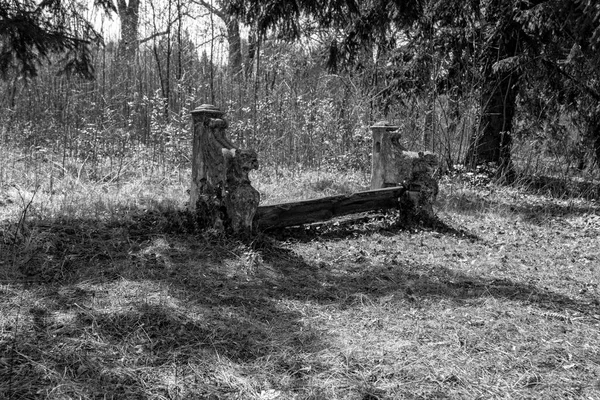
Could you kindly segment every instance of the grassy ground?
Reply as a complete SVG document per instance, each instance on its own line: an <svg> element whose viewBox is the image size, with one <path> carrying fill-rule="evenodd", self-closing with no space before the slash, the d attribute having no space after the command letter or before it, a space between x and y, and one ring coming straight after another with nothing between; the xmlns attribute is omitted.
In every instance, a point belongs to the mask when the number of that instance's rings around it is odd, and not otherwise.
<svg viewBox="0 0 600 400"><path fill-rule="evenodd" d="M600 399L600 206L597 201L539 195L538 191L481 185L476 187L458 178L443 180L437 207L438 222L403 224L395 213L269 233L246 241L194 231L176 209L184 204L187 175L174 173L159 179L150 174L95 183L74 172L50 183L41 168L39 184L17 180L5 173L0 195L0 398L15 399L396 399ZM365 176L316 174L259 176L253 178L267 203L357 190L365 185Z"/></svg>

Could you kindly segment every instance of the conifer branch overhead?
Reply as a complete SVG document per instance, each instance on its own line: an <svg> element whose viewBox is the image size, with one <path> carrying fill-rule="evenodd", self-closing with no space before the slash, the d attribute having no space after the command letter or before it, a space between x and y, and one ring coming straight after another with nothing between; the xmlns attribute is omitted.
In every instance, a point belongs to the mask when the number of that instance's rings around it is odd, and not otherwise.
<svg viewBox="0 0 600 400"><path fill-rule="evenodd" d="M27 78L35 77L41 63L50 61L52 55L58 55L61 62L61 73L75 74L88 78L93 77L93 67L91 61L90 46L102 44L102 37L84 16L87 5L83 2L77 1L45 0L39 3L32 0L0 0L0 76L6 78L10 71L14 71ZM115 10L114 5L111 0L94 0L94 6L109 14Z"/></svg>

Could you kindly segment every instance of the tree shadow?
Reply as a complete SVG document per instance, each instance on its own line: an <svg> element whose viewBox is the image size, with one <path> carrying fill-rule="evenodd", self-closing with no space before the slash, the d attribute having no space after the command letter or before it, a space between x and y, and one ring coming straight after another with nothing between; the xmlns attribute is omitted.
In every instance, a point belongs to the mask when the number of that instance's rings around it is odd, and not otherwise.
<svg viewBox="0 0 600 400"><path fill-rule="evenodd" d="M140 276L131 271L125 271L117 278L103 274L87 275L85 280L71 279L64 283L57 281L49 285L28 284L28 291L37 293L34 307L23 309L18 333L0 342L0 351L6 358L0 365L0 377L6 378L0 386L0 398L34 398L42 392L48 393L56 388L67 397L130 398L171 397L169 375L179 376L179 388L202 398L216 398L236 389L234 381L246 379L237 370L243 367L244 374L253 372L260 376L261 360L277 359L278 374L293 376L291 381L304 379L296 371L320 369L319 363L309 357L326 347L327 339L302 322L303 314L280 306L266 292L264 285L243 286L241 281L213 271L202 282L197 279L209 271L189 271L190 264L176 266L176 274L159 265L145 264L146 268L157 270ZM106 284L109 291L123 280L140 287L140 294L134 296L128 291L122 294L132 298L124 299L120 307L109 309L94 306L104 298L95 284ZM167 254L172 260L183 250L179 249ZM158 283L162 291L157 295L153 288ZM221 371L229 365L232 371ZM72 316L67 320L60 320L66 315ZM289 364L283 363L284 356Z"/></svg>
<svg viewBox="0 0 600 400"><path fill-rule="evenodd" d="M492 298L522 302L524 306L529 305L552 312L571 310L587 315L596 315L599 310L598 305L583 300L572 298L532 284L525 284L506 279L489 278L484 276L462 273L443 267L432 268L426 264L413 261L400 264L369 268L366 264L359 272L338 274L309 263L289 249L283 248L275 241L265 241L260 248L264 261L281 272L281 276L285 276L285 281L279 282L279 295L284 295L299 299L309 299L326 303L344 302L356 295L365 294L374 299L381 298L394 294L410 303L418 304L418 299L447 299L459 303L476 298Z"/></svg>
<svg viewBox="0 0 600 400"><path fill-rule="evenodd" d="M168 378L161 374L179 374L184 386L201 396L219 393L220 380L212 377L203 380L194 375L199 369L202 374L216 373L214 366L224 362L242 365L251 364L280 350L281 343L295 343L290 351L303 354L315 352L322 348L316 336L303 331L297 321L300 317L295 313L284 313L269 307L269 302L262 302L260 310L263 315L269 314L273 317L259 324L254 308L250 307L247 315L229 315L219 312L208 313L201 316L185 314L166 305L142 303L120 311L101 313L90 310L80 311L68 325L58 325L52 315L58 310L46 309L44 305L28 311L34 318L33 328L22 332L13 341L0 343L0 351L6 356L0 368L0 375L7 379L0 386L0 398L36 398L43 392L55 392L53 396L60 397L61 392L67 397L73 396L145 399L149 397L173 397L168 388ZM157 372L155 376L147 375L146 371L153 368ZM202 365L193 370L190 365L196 365L201 361Z"/></svg>
<svg viewBox="0 0 600 400"><path fill-rule="evenodd" d="M534 204L512 204L508 206L511 212L521 216L524 221L539 225L543 225L548 222L549 219L553 219L559 217L574 217L600 213L600 205L562 204L553 204L550 206Z"/></svg>
<svg viewBox="0 0 600 400"><path fill-rule="evenodd" d="M320 223L268 230L264 234L282 241L293 240L304 242L310 242L318 238L322 240L339 240L364 235L380 234L385 235L395 235L401 232L414 232L429 231L451 236L459 237L475 241L482 240L479 236L463 228L458 228L451 225L439 218L422 215L406 215L397 210L388 210L380 212L364 213L359 215L336 219Z"/></svg>
<svg viewBox="0 0 600 400"><path fill-rule="evenodd" d="M410 307L420 307L423 301L446 299L457 303L482 298L506 299L553 312L571 310L590 315L598 312L596 306L537 286L464 273L413 261L374 266L367 260L360 261L351 269L342 263L334 268L306 259L290 248L289 241L305 243L315 240L345 240L358 235L395 234L426 229L445 235L480 241L477 236L439 221L415 221L404 223L390 215L362 220L344 220L307 228L293 228L244 239L227 237L198 231L184 213L141 213L108 224L92 220L43 221L28 228L32 236L19 247L33 256L16 257L14 281L28 287L28 293L36 293L35 305L24 310L20 331L0 344L0 352L10 355L8 364L0 364L0 377L10 378L10 389L29 388L10 396L6 385L0 385L0 396L28 398L31 394L59 387L81 396L100 396L107 393L116 398L146 398L150 396L171 396L165 375L177 373L186 388L207 397L224 390L214 368L226 361L258 373L261 360L275 359L278 372L301 384L305 378L299 371L318 371L323 369L315 355L330 345L328 337L313 326L307 325L301 312L281 305L289 301L350 308L367 297L371 302L392 296ZM154 367L162 373L151 379L145 371ZM127 291L117 292L122 285L135 286ZM105 308L101 303L109 300L114 307ZM178 371L171 371L169 365L177 365Z"/></svg>
<svg viewBox="0 0 600 400"><path fill-rule="evenodd" d="M568 197L554 196L535 190L519 190L519 193L529 193L535 197L503 195L502 192L492 193L480 191L475 190L467 195L463 194L458 195L454 194L447 195L445 199L445 207L458 213L484 213L493 212L508 213L520 216L525 220L537 224L542 224L550 218L575 216L582 216L592 214L600 214L600 205L597 201L574 197Z"/></svg>
<svg viewBox="0 0 600 400"><path fill-rule="evenodd" d="M518 180L518 186L528 193L533 194L538 194L542 193L548 196L559 199L570 199L579 198L589 200L600 199L600 183L598 182L583 180L577 180L573 178L561 178L539 175L521 175Z"/></svg>
<svg viewBox="0 0 600 400"><path fill-rule="evenodd" d="M513 179L507 179L503 176L496 176L494 170L481 166L475 170L463 171L456 171L451 175L453 180L457 180L471 185L476 188L483 188L488 187L490 183L498 186L517 187L522 193L537 195L541 194L556 199L575 199L596 200L600 198L600 183L598 174L594 177L588 175L587 177L564 176L560 177L519 172L517 176Z"/></svg>

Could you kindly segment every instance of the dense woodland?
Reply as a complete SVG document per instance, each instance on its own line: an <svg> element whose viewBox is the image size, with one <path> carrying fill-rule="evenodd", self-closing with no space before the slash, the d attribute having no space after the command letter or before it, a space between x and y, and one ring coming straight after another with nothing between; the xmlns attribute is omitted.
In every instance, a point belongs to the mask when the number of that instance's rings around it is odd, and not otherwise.
<svg viewBox="0 0 600 400"><path fill-rule="evenodd" d="M93 2L56 0L36 1L1 0L0 5L1 69L0 128L2 143L25 152L47 152L65 166L70 158L94 167L99 179L134 155L145 154L139 162L185 165L190 155L190 111L202 103L213 103L228 113L231 138L241 147L256 148L263 164L293 168L369 168L369 125L382 118L401 126L408 146L438 152L446 170L462 164L494 163L504 172L548 173L595 172L600 158L600 29L598 4L592 0L546 1L492 0L488 1L346 0L317 1L167 0L100 0Z"/></svg>

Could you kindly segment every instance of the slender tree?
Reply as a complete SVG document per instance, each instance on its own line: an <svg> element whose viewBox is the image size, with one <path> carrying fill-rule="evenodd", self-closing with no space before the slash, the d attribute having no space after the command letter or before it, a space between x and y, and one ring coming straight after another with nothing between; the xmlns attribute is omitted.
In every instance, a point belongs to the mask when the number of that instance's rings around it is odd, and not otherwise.
<svg viewBox="0 0 600 400"><path fill-rule="evenodd" d="M135 56L138 48L139 26L139 14L140 0L117 0L117 6L120 22L121 32L120 53L126 63L131 63L135 60Z"/></svg>
<svg viewBox="0 0 600 400"><path fill-rule="evenodd" d="M241 76L242 70L242 54L240 28L238 18L229 12L228 4L228 0L195 0L196 3L204 7L210 12L218 17L225 25L227 34L228 50L228 71L230 76L235 79Z"/></svg>

